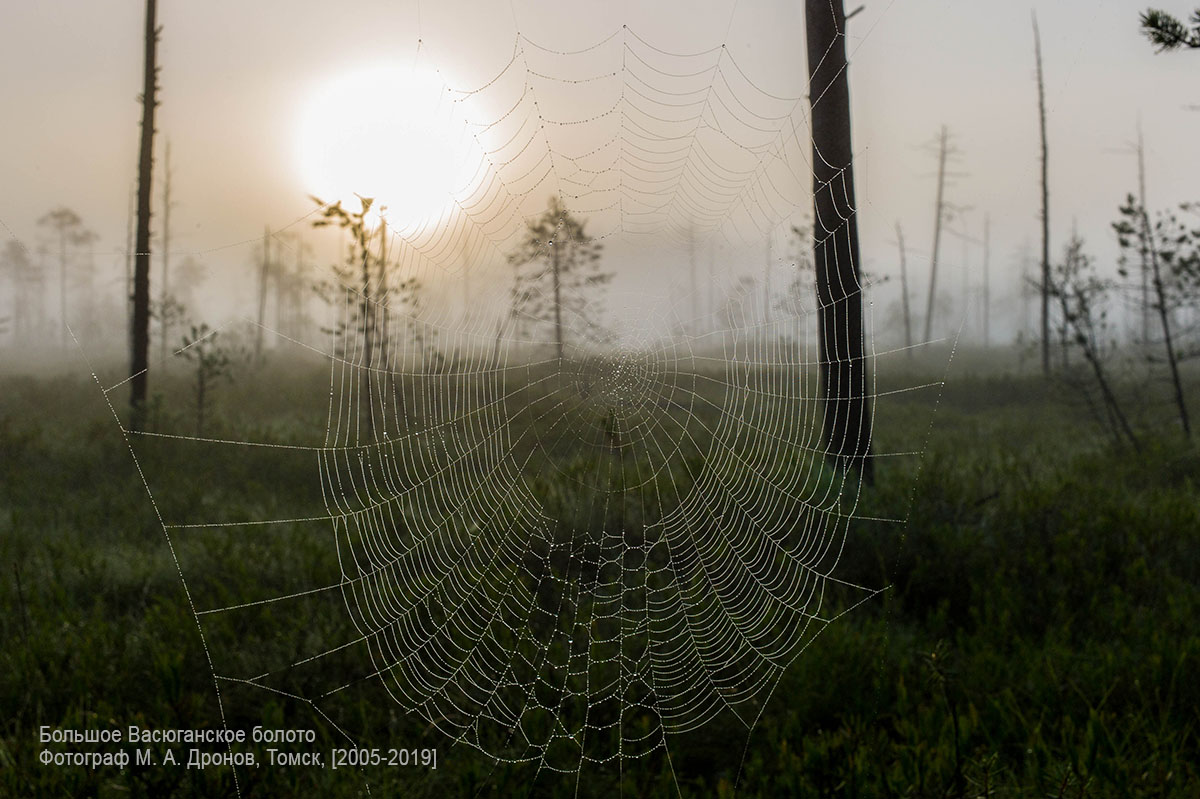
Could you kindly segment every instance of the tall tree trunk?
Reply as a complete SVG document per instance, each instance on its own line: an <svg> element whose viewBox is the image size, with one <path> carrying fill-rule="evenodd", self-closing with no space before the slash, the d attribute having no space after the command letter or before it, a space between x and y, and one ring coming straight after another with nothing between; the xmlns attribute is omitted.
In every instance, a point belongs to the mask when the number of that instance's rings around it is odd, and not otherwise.
<svg viewBox="0 0 1200 799"><path fill-rule="evenodd" d="M688 248L691 297L691 318L688 328L693 335L697 335L699 330L698 291L697 266L695 252L694 229L689 228L688 237Z"/></svg>
<svg viewBox="0 0 1200 799"><path fill-rule="evenodd" d="M1143 213L1141 214L1144 224L1144 234L1141 239L1140 258L1141 265L1142 325L1141 343L1144 348L1148 347L1149 341L1150 317L1151 305L1149 284L1151 271L1147 246L1151 235L1148 225L1148 220L1145 210L1147 208L1144 165L1144 149L1142 131L1139 119L1137 148L1138 168L1139 203Z"/></svg>
<svg viewBox="0 0 1200 799"><path fill-rule="evenodd" d="M939 141L939 161L935 210L935 224L929 282L929 289L924 330L924 340L926 344L932 339L932 334L936 292L936 281L942 222L944 214L944 196L945 168L948 150L948 135L946 127L942 125Z"/></svg>
<svg viewBox="0 0 1200 799"><path fill-rule="evenodd" d="M708 276L707 299L707 320L705 326L706 329L711 331L714 326L714 321L716 308L715 297L715 266L714 241L710 237L708 252Z"/></svg>
<svg viewBox="0 0 1200 799"><path fill-rule="evenodd" d="M1022 331L1027 334L1032 335L1031 303L1033 283L1033 276L1030 269L1030 259L1028 241L1022 248L1021 263L1021 297Z"/></svg>
<svg viewBox="0 0 1200 799"><path fill-rule="evenodd" d="M964 331L970 332L965 322L969 319L970 303L969 278L969 243L968 235L964 233L963 237L960 239L962 247L961 282L960 290L961 292L961 302Z"/></svg>
<svg viewBox="0 0 1200 799"><path fill-rule="evenodd" d="M763 320L764 324L769 326L771 322L771 284L770 280L771 276L771 268L773 253L773 245L771 233L769 230L766 241L766 247L764 267L764 271ZM764 336L767 335L768 330L764 327Z"/></svg>
<svg viewBox="0 0 1200 799"><path fill-rule="evenodd" d="M983 313L983 345L986 350L990 345L990 216L985 214L984 220L983 261L983 284L982 291Z"/></svg>
<svg viewBox="0 0 1200 799"><path fill-rule="evenodd" d="M365 412L368 436L374 438L374 424L372 398L374 381L373 376L373 345L374 325L370 277L370 253L371 237L365 227L366 223L364 218L363 223L364 227L360 234L360 244L362 252L361 269L362 292L361 305L361 318L363 337L364 366L363 370L364 390L360 398L360 414Z"/></svg>
<svg viewBox="0 0 1200 799"><path fill-rule="evenodd" d="M1048 154L1044 84L1039 32L1035 13L1033 19L1038 91L1041 149L1041 187L1042 253L1041 276L1041 324L1043 373L1048 376L1050 369L1050 351L1049 298L1050 273L1048 199Z"/></svg>
<svg viewBox="0 0 1200 799"><path fill-rule="evenodd" d="M840 466L854 469L867 484L873 483L874 468L870 445L871 425L863 325L863 309L853 175L849 94L845 48L845 12L842 0L806 0L805 10L812 130L814 212L814 259L818 305L818 341L823 407L823 432L827 455Z"/></svg>
<svg viewBox="0 0 1200 799"><path fill-rule="evenodd" d="M563 335L561 315L561 286L559 252L557 243L551 246L554 299L555 328L557 357L561 362L564 354Z"/></svg>
<svg viewBox="0 0 1200 799"><path fill-rule="evenodd" d="M133 291L134 257L135 250L134 243L137 195L136 188L131 184L127 222L127 235L126 240L124 288L125 297L126 329L128 340L132 345L133 315Z"/></svg>
<svg viewBox="0 0 1200 799"><path fill-rule="evenodd" d="M906 254L902 230L900 222L896 221L896 230L900 260L900 275L902 298L902 306L906 352L911 359L913 350L910 307L906 263Z"/></svg>
<svg viewBox="0 0 1200 799"><path fill-rule="evenodd" d="M162 283L160 291L160 332L160 367L165 371L167 358L168 338L168 310L169 264L170 208L171 204L170 191L171 166L170 161L170 143L168 138L165 147L163 196L162 273Z"/></svg>
<svg viewBox="0 0 1200 799"><path fill-rule="evenodd" d="M88 255L84 285L85 304L84 309L84 329L90 333L94 332L96 319L95 310L95 276L96 272L94 243L99 237L95 234L89 232L83 237L88 249Z"/></svg>
<svg viewBox="0 0 1200 799"><path fill-rule="evenodd" d="M289 289L289 321L288 326L290 335L298 339L302 337L301 320L303 315L302 308L302 289L304 274L303 258L304 240L298 235L296 241L294 276Z"/></svg>
<svg viewBox="0 0 1200 799"><path fill-rule="evenodd" d="M257 322L255 342L255 360L261 363L262 357L266 307L268 287L270 252L270 230L267 226L264 230L262 259L259 270L257 285Z"/></svg>
<svg viewBox="0 0 1200 799"><path fill-rule="evenodd" d="M380 317L377 321L380 355L380 362L390 375L392 371L391 364L391 344L389 327L390 319L390 286L387 244L388 235L386 219L380 219L380 246L378 288L376 300L380 313Z"/></svg>
<svg viewBox="0 0 1200 799"><path fill-rule="evenodd" d="M135 430L141 429L147 399L150 304L150 232L154 123L157 83L156 48L159 32L156 22L156 0L147 0L145 22L144 86L142 96L143 114L141 126L138 190L138 203L133 302L133 326L131 346L131 427Z"/></svg>
<svg viewBox="0 0 1200 799"><path fill-rule="evenodd" d="M59 277L60 289L60 344L64 349L66 345L66 333L68 324L67 309L67 296L68 292L67 283L67 266L66 243L67 236L65 228L60 227L59 231L60 249L60 273Z"/></svg>
<svg viewBox="0 0 1200 799"><path fill-rule="evenodd" d="M463 322L464 330L469 330L471 327L471 298L472 294L471 290L470 259L464 256L462 273L463 285Z"/></svg>

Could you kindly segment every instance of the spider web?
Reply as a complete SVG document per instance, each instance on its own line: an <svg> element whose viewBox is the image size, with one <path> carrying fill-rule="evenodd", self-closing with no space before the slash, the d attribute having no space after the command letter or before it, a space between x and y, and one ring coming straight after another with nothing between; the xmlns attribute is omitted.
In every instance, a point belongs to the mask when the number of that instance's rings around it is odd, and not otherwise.
<svg viewBox="0 0 1200 799"><path fill-rule="evenodd" d="M724 44L689 53L670 52L623 26L582 51L557 51L517 34L510 60L480 87L447 91L446 101L478 155L478 169L438 217L388 236L387 269L368 287L342 285L327 339L305 342L272 329L280 345L319 356L329 369L325 426L304 442L268 431L252 440L127 431L139 459L156 448L210 469L195 482L220 481L220 464L232 458L261 458L264 480L298 474L309 498L287 508L260 497L261 517L226 518L218 502L160 495L145 476L186 587L190 559L218 557L224 541L318 531L328 540L329 575L297 574L295 587L265 586L261 596L230 596L217 585L187 589L218 687L236 685L296 698L322 713L350 691L380 685L399 708L494 758L577 775L588 764L637 759L726 713L751 729L784 671L829 623L879 590L840 581L835 572L858 514L860 484L853 474L831 469L821 430L815 300L809 273L780 245L799 214L811 207L807 97L773 94L757 86ZM607 337L597 339L567 314L564 358L556 358L551 326L523 319L506 258L551 193L606 246L606 258L668 273L660 292L615 285L605 296ZM278 628L281 615L304 618L333 601L350 623L326 636L298 636L259 658L261 669L226 672L242 630ZM725 264L766 250L753 279L733 280ZM831 236L847 219L820 219L813 238ZM594 307L602 295L581 291L570 299ZM423 285L419 302L404 286Z"/></svg>

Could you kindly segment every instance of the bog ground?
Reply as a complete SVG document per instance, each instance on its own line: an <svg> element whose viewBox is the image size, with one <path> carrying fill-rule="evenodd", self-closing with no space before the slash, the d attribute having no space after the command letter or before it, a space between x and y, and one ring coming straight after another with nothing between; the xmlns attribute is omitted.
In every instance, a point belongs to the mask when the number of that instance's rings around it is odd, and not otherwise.
<svg viewBox="0 0 1200 799"><path fill-rule="evenodd" d="M876 796L1193 796L1199 790L1200 642L1193 623L1200 609L1200 455L1160 434L1139 453L1114 448L1075 403L1044 382L959 359L943 386L893 395L879 405L878 447L915 435L923 455L880 465L880 482L863 497L862 516L908 518L905 526L855 523L835 574L844 581L887 589L826 628L788 670L751 731L722 717L642 758L565 774L490 760L404 713L371 679L346 690L324 718L303 701L232 682L220 685L229 727L311 727L323 749L343 744L331 721L371 744L438 749L438 768L260 768L231 770L59 768L38 764L40 726L221 727L213 680L172 555L124 441L93 384L80 375L4 378L0 561L4 562L0 694L6 712L0 784L7 795L324 795L485 796L727 796L839 795ZM317 483L304 467L290 474L251 456L204 463L184 446L142 449L141 463L173 506L276 517L312 505ZM308 577L317 582L337 571L333 534L299 527L288 537L208 536L200 543L177 537L192 594L235 601ZM216 429L236 437L302 435L321 409L323 373L279 366L223 389ZM226 673L340 641L349 623L343 605L328 603L266 614L253 629L205 621ZM880 388L938 382L942 376L933 368L880 376ZM332 660L304 677L316 688L337 678L346 664ZM187 419L185 400L167 393L161 424ZM237 491L216 496L199 477L209 469ZM550 478L541 490L578 498L576 487Z"/></svg>

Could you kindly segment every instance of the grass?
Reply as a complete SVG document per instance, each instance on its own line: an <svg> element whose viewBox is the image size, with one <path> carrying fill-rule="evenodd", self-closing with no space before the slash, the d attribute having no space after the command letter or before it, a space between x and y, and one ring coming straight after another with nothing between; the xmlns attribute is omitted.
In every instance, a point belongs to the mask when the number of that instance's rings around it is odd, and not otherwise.
<svg viewBox="0 0 1200 799"><path fill-rule="evenodd" d="M309 698L363 670L350 656L288 669L300 656L345 641L347 624L340 596L266 605L252 614L205 615L206 654L176 566L180 561L196 609L220 607L339 581L328 524L297 522L266 535L238 527L195 534L175 529L170 550L139 474L94 385L73 377L5 378L0 395L0 619L0 706L6 710L0 737L0 794L16 796L355 796L363 794L417 796L931 796L1192 797L1200 793L1200 636L1200 458L1195 449L1158 439L1140 453L1117 450L1039 380L973 369L946 386L890 395L878 408L878 451L922 454L881 459L879 482L859 502L862 516L908 519L905 525L866 522L855 525L836 574L845 581L890 588L824 630L786 672L752 731L724 716L637 761L591 767L580 778L492 760L450 740L385 697L375 680L354 681L323 709L279 693L211 677L274 672L272 687ZM323 750L343 742L332 723L378 746L437 747L439 769L239 769L188 770L184 768L72 769L39 765L39 727L221 727L233 727L264 725L313 728ZM216 446L164 439L134 442L159 511L167 521L299 517L324 512L312 453ZM328 371L278 367L220 387L212 436L287 441L325 429ZM550 506L580 510L557 535L573 539L600 525L639 523L653 510L635 490L624 507L601 506L584 476L607 454L568 456L537 480ZM165 386L157 425L190 433L185 378ZM884 390L931 382L917 371L879 376ZM693 452L672 465L671 483L691 481Z"/></svg>

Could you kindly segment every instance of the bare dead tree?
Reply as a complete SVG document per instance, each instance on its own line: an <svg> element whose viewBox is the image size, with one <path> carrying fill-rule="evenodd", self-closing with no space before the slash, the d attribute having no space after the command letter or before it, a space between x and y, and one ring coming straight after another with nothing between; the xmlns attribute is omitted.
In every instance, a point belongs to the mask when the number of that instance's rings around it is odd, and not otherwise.
<svg viewBox="0 0 1200 799"><path fill-rule="evenodd" d="M126 330L128 341L132 342L133 318L133 291L135 222L137 206L137 194L136 187L131 183L127 220L124 285L126 322Z"/></svg>
<svg viewBox="0 0 1200 799"><path fill-rule="evenodd" d="M990 216L985 213L984 222L983 261L983 282L982 291L983 313L983 343L986 350L990 345Z"/></svg>
<svg viewBox="0 0 1200 799"><path fill-rule="evenodd" d="M255 340L255 362L261 362L262 356L266 308L270 270L270 240L271 236L269 227L265 227L262 248L262 258L258 272L257 289L257 324Z"/></svg>
<svg viewBox="0 0 1200 799"><path fill-rule="evenodd" d="M939 143L937 188L935 206L935 223L929 282L929 289L924 330L924 341L931 341L935 305L936 281L942 224L945 212L944 189L946 174L946 163L948 155L948 129L943 125L940 132Z"/></svg>
<svg viewBox="0 0 1200 799"><path fill-rule="evenodd" d="M147 398L150 306L150 234L154 123L157 87L156 47L161 29L156 24L156 0L147 0L145 21L144 82L141 98L143 110L141 129L138 188L138 203L133 302L133 325L131 347L131 428L137 430L141 428Z"/></svg>
<svg viewBox="0 0 1200 799"><path fill-rule="evenodd" d="M699 333L698 289L697 266L695 251L695 233L694 228L689 227L688 236L688 251L690 275L691 303L691 331L694 335Z"/></svg>
<svg viewBox="0 0 1200 799"><path fill-rule="evenodd" d="M911 358L913 345L912 338L911 319L906 262L906 253L902 229L898 219L895 225L900 261L900 272L902 308L905 337L905 346L909 357Z"/></svg>
<svg viewBox="0 0 1200 799"><path fill-rule="evenodd" d="M1041 342L1043 373L1048 376L1050 369L1050 325L1049 318L1050 296L1049 286L1050 276L1048 194L1048 153L1044 80L1039 31L1035 12L1032 19L1034 36L1038 94L1041 150L1041 210L1042 232L1041 297Z"/></svg>
<svg viewBox="0 0 1200 799"><path fill-rule="evenodd" d="M1147 247L1150 237L1148 219L1144 212L1147 207L1145 177L1144 150L1144 143L1141 126L1139 120L1137 145L1139 204L1143 210L1142 219L1145 229L1145 235L1140 239L1142 328L1142 345L1147 347L1150 337L1150 275L1151 271Z"/></svg>
<svg viewBox="0 0 1200 799"><path fill-rule="evenodd" d="M763 298L764 317L763 320L764 324L769 326L771 319L771 271L773 256L773 242L770 230L766 238L766 247L764 267L763 286L764 291ZM764 334L768 329L764 326Z"/></svg>
<svg viewBox="0 0 1200 799"><path fill-rule="evenodd" d="M171 174L170 143L169 138L165 144L164 165L164 176L162 200L163 225L162 238L162 278L160 290L159 328L160 348L160 367L166 369L170 315L167 310L169 291L170 224L171 194Z"/></svg>
<svg viewBox="0 0 1200 799"><path fill-rule="evenodd" d="M707 327L711 331L715 312L715 243L710 236L708 250L708 276L707 299Z"/></svg>

